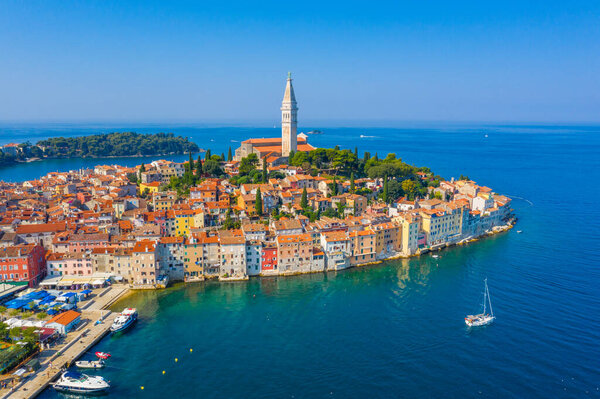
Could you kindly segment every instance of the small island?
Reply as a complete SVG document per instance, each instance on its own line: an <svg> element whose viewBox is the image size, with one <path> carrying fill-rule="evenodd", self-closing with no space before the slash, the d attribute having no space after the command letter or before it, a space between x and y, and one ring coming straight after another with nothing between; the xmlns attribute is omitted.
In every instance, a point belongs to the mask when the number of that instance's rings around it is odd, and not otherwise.
<svg viewBox="0 0 600 399"><path fill-rule="evenodd" d="M0 154L0 166L9 166L19 162L25 162L47 158L107 157L152 156L158 156L200 152L199 147L187 138L169 133L144 134L133 132L115 132L111 133L76 137L56 137L39 141L34 145L28 142L18 144L12 143L2 146Z"/></svg>

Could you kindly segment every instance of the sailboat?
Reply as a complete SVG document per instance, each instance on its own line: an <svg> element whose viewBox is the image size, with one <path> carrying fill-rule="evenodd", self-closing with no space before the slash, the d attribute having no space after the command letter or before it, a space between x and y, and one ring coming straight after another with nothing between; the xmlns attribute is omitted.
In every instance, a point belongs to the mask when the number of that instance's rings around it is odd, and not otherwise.
<svg viewBox="0 0 600 399"><path fill-rule="evenodd" d="M484 297L483 306L483 311L481 314L473 315L469 315L465 318L465 322L467 326L472 327L484 326L492 323L495 319L493 312L489 291L486 278L484 281L485 285ZM490 314L486 313L486 306L489 302L489 306Z"/></svg>

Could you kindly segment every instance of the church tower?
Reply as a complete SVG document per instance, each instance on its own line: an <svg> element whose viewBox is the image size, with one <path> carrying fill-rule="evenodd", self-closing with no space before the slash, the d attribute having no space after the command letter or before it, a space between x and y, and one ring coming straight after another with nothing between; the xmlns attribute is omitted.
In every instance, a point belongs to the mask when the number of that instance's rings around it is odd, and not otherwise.
<svg viewBox="0 0 600 399"><path fill-rule="evenodd" d="M297 113L298 109L292 84L291 72L288 73L287 83L281 108L282 114L282 156L285 157L289 156L290 151L297 152Z"/></svg>

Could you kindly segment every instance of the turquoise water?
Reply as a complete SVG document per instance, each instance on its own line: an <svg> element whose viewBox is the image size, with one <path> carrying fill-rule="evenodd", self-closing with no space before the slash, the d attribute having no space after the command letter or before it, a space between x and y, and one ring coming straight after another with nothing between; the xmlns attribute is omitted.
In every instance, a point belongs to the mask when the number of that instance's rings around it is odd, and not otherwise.
<svg viewBox="0 0 600 399"><path fill-rule="evenodd" d="M139 293L123 301L117 308L132 305L140 309L140 322L126 335L105 338L93 350L111 351L110 367L99 373L112 381L111 396L161 398L170 396L212 398L430 398L434 397L530 398L565 398L600 397L600 288L600 226L600 209L597 205L600 164L600 128L592 126L453 126L429 128L415 127L400 129L324 129L325 135L310 137L315 145L355 148L384 154L392 150L409 163L428 166L445 176L465 174L485 185L515 197L514 207L520 218L517 229L479 242L443 251L439 260L428 256L336 273L280 278L253 279L247 282L221 284L212 282L171 288L165 291ZM219 153L247 136L275 135L275 129L189 128L188 133L201 146ZM470 331L464 327L464 315L478 310L485 276L488 281L497 320L492 326ZM33 172L28 164L3 173L2 178L43 172L43 166ZM56 393L47 390L41 397L57 397Z"/></svg>

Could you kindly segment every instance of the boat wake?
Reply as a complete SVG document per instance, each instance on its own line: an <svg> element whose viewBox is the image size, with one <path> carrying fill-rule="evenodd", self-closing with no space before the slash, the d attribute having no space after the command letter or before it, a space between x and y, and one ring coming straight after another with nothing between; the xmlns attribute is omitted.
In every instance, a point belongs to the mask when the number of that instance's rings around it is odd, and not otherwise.
<svg viewBox="0 0 600 399"><path fill-rule="evenodd" d="M375 138L378 136L368 135L362 135L361 133L360 138Z"/></svg>
<svg viewBox="0 0 600 399"><path fill-rule="evenodd" d="M528 203L532 206L534 206L534 203L531 201L525 198L517 196L507 195L506 196L513 199L519 199L527 202Z"/></svg>

